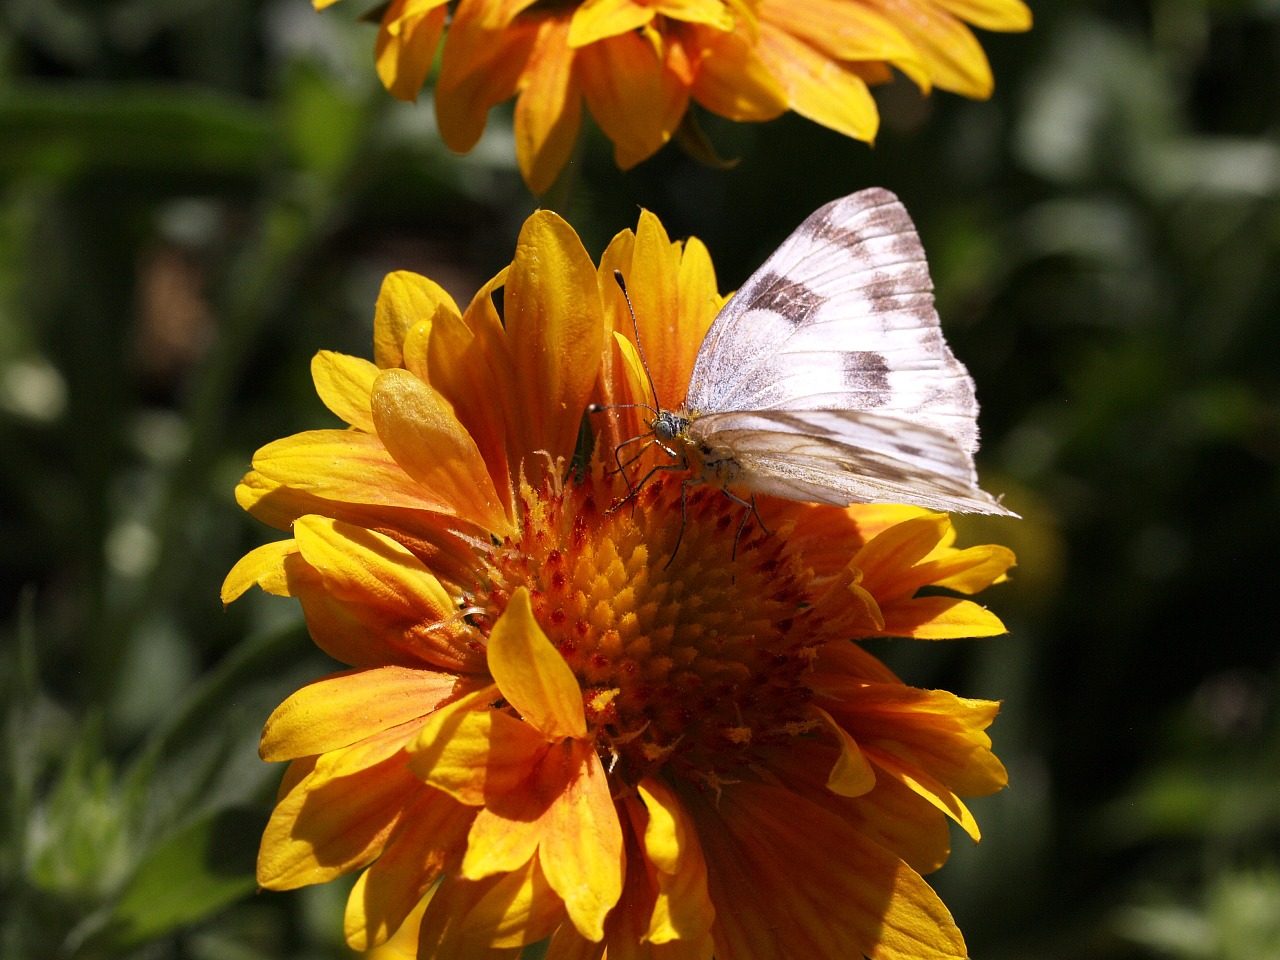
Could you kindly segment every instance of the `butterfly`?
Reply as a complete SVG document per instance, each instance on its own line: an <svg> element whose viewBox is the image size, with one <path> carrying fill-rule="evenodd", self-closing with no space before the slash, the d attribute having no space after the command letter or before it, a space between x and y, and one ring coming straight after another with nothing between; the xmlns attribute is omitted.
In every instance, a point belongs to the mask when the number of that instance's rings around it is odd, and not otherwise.
<svg viewBox="0 0 1280 960"><path fill-rule="evenodd" d="M770 496L842 506L857 503L909 503L938 511L1016 515L979 487L974 458L978 443L975 385L942 336L925 254L911 218L895 194L874 187L826 204L806 219L727 302L712 323L697 354L684 404L677 411L653 407L652 438L674 461L658 469L689 469L686 486L703 482L729 492L733 490Z"/></svg>

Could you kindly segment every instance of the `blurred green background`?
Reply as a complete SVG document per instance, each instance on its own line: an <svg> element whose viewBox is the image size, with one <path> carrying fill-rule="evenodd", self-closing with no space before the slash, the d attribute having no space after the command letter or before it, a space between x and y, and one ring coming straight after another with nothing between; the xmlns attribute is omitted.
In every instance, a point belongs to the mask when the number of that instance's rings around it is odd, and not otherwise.
<svg viewBox="0 0 1280 960"><path fill-rule="evenodd" d="M730 290L820 203L868 185L889 186L909 205L929 251L946 332L977 381L983 407L983 482L1026 516L1024 521L963 521L964 537L1010 543L1021 557L1014 581L985 595L1013 630L987 642L876 645L909 682L1005 701L993 737L1012 774L1008 791L973 804L987 837L976 849L959 836L952 862L933 877L979 958L1280 958L1280 636L1272 606L1280 521L1280 4L1274 0L1041 1L1030 35L983 36L998 82L991 102L920 96L903 80L878 91L885 123L873 150L792 116L761 126L702 120L720 154L741 160L727 173L703 168L672 147L626 175L614 170L604 138L592 132L566 212L594 257L645 205L677 236L700 235ZM534 205L515 172L507 111L469 157L452 157L437 140L429 102L402 106L376 88L360 0L317 16L304 0L4 0L0 5L0 743L0 955L6 958L330 958L347 956L339 930L345 886L254 895L252 858L281 771L256 759L257 730L273 706L301 683L334 669L308 642L295 604L254 594L223 612L217 587L244 551L277 535L240 513L231 491L258 445L332 421L310 388L308 358L321 347L369 356L374 297L385 272L405 267L432 276L462 300L510 258L518 226Z"/></svg>

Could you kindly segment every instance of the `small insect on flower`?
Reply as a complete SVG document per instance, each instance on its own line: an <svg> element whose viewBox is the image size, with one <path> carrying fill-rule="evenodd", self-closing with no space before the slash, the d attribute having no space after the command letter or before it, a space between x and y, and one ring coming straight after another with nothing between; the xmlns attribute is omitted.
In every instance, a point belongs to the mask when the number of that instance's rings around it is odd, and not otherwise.
<svg viewBox="0 0 1280 960"><path fill-rule="evenodd" d="M755 494L841 506L857 503L899 503L939 510L1017 516L979 487L973 456L977 448L977 404L973 382L942 336L924 251L908 212L891 192L874 187L832 202L814 212L750 278L717 315L699 348L684 403L676 412L660 407L643 352L639 354L654 400L648 433L625 443L649 440L674 461L656 466L629 487L632 495L658 470L689 470L685 486L707 483L754 510ZM733 487L750 495L750 502L732 493ZM619 472L628 466L615 451Z"/></svg>

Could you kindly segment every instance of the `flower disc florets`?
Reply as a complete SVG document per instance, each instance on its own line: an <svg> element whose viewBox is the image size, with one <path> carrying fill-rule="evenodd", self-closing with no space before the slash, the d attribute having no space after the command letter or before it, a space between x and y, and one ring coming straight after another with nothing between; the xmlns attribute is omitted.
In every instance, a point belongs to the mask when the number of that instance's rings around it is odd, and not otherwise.
<svg viewBox="0 0 1280 960"><path fill-rule="evenodd" d="M740 776L765 745L776 745L814 726L804 711L813 694L802 680L825 636L819 613L809 605L805 571L785 550L786 539L765 532L721 492L704 487L687 490L682 509L680 479L663 477L652 480L626 505L610 510L615 485L597 475L576 484L525 491L521 528L495 551L491 602L499 612L513 589L528 587L537 619L582 686L586 715L615 780L631 786L661 767L697 782L713 784ZM752 527L739 538L738 527L746 521Z"/></svg>

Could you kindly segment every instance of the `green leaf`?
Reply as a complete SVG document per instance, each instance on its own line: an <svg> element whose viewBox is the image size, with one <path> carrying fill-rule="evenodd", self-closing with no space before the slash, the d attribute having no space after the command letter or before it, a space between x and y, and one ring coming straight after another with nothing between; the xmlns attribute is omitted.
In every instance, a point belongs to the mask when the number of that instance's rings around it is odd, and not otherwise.
<svg viewBox="0 0 1280 960"><path fill-rule="evenodd" d="M267 820L262 810L235 808L214 813L195 822L158 845L140 865L115 908L112 919L112 937L119 946L131 947L153 940L177 928L197 922L255 890L254 862L259 838Z"/></svg>
<svg viewBox="0 0 1280 960"><path fill-rule="evenodd" d="M267 110L248 101L197 91L139 85L94 86L71 84L14 86L0 91L0 127L5 147L0 153L0 173L39 173L71 176L93 168L190 173L256 175L275 143Z"/></svg>

